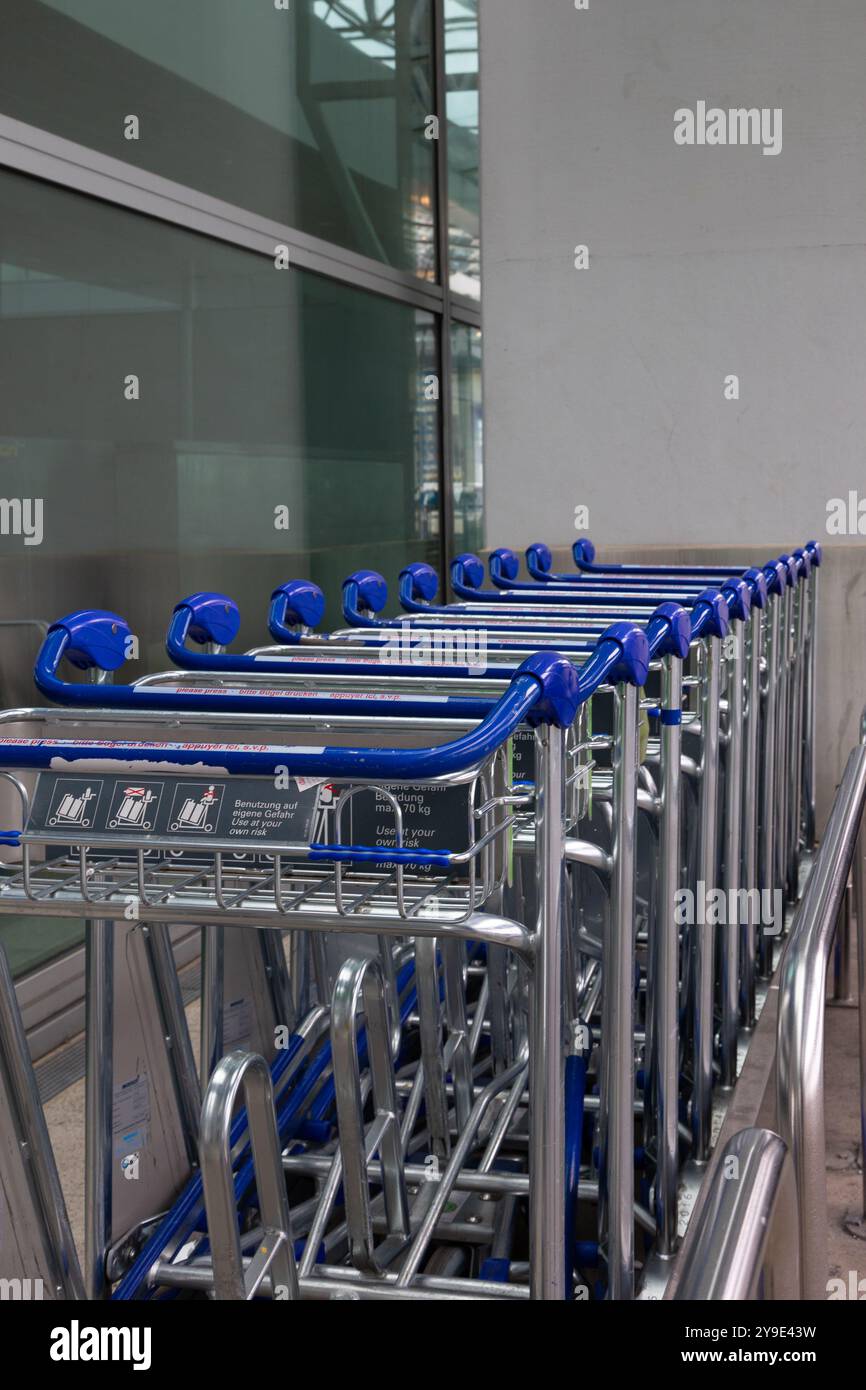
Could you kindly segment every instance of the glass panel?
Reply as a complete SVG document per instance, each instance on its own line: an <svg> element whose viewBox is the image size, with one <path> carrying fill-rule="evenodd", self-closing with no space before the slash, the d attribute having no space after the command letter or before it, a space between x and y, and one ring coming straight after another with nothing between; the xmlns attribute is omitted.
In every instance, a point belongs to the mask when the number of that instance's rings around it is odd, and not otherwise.
<svg viewBox="0 0 866 1390"><path fill-rule="evenodd" d="M54 618L75 608L102 606L128 617L141 642L142 661L130 673L165 668L164 634L172 606L200 588L227 592L241 604L245 646L265 641L268 598L276 584L300 575L321 583L330 601L326 622L340 625L340 585L348 571L372 564L386 575L393 596L399 571L411 559L438 564L438 498L429 485L439 454L435 401L426 400L438 359L433 316L300 271L277 271L272 261L19 175L0 173L0 460L3 470L0 618Z"/></svg>
<svg viewBox="0 0 866 1390"><path fill-rule="evenodd" d="M0 112L426 279L435 279L434 196L435 143L426 137L425 120L432 110L432 24L430 0L289 0L286 7L240 0L2 0L0 7Z"/></svg>
<svg viewBox="0 0 866 1390"><path fill-rule="evenodd" d="M479 175L479 37L478 0L444 0L445 28L446 105L448 125L449 229L450 281L452 292L480 300L480 198Z"/></svg>
<svg viewBox="0 0 866 1390"><path fill-rule="evenodd" d="M479 552L486 545L484 517L483 486L482 339L481 330L454 323L451 332L452 368L452 473L455 551Z"/></svg>

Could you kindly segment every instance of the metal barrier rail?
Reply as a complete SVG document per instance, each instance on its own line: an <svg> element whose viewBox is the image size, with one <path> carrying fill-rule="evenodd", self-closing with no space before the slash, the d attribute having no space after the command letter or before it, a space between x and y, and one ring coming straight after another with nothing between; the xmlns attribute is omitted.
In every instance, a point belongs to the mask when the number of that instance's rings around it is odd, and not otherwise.
<svg viewBox="0 0 866 1390"><path fill-rule="evenodd" d="M706 1200L697 1218L694 1238L685 1257L675 1297L676 1301L740 1301L756 1299L778 1300L799 1297L798 1244L796 1232L796 1193L792 1165L785 1142L770 1130L749 1127L735 1134L725 1147L714 1170Z"/></svg>
<svg viewBox="0 0 866 1390"><path fill-rule="evenodd" d="M851 753L832 808L826 831L793 923L779 971L779 1000L777 1034L777 1111L779 1131L792 1156L797 1191L801 1298L822 1300L826 1297L828 1267L824 1092L823 1086L825 997L828 966L866 803L866 742L861 742ZM861 1079L866 1073L863 970L864 933L864 868L861 854L857 865L860 966Z"/></svg>

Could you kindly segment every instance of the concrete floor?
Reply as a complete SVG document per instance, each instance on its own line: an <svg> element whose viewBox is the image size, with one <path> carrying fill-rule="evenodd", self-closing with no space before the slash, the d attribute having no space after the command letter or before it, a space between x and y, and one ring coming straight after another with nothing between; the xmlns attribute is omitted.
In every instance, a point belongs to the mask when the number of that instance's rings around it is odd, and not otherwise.
<svg viewBox="0 0 866 1390"><path fill-rule="evenodd" d="M825 1057L825 1097L828 1206L828 1257L830 1278L841 1278L848 1287L857 1288L860 1280L865 1280L860 1297L866 1298L866 1238L857 1238L849 1228L862 1216L863 1187L859 1105L860 1094L858 1013L854 1006L830 1005L826 1012ZM866 1237L865 1223L861 1234Z"/></svg>

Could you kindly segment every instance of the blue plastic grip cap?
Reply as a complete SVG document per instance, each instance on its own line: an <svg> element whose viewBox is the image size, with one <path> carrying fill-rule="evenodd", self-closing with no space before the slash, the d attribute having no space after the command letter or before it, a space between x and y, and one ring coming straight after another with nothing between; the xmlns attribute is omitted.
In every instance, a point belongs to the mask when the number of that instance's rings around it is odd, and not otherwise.
<svg viewBox="0 0 866 1390"><path fill-rule="evenodd" d="M484 583L485 573L483 563L478 557L470 553L466 553L457 557L452 563L451 572L454 582L472 589L481 589Z"/></svg>
<svg viewBox="0 0 866 1390"><path fill-rule="evenodd" d="M237 604L227 596L211 592L199 592L181 601L174 609L175 614L187 610L190 615L187 635L199 645L214 644L225 647L233 642L239 631L241 619Z"/></svg>
<svg viewBox="0 0 866 1390"><path fill-rule="evenodd" d="M591 540L587 536L577 540L572 547L572 551L575 562L578 566L592 565L595 561L596 557L596 549Z"/></svg>
<svg viewBox="0 0 866 1390"><path fill-rule="evenodd" d="M404 568L400 575L400 583L401 593L406 593L407 597L416 602L431 603L436 597L439 586L439 578L437 572L428 564L420 562L411 564Z"/></svg>
<svg viewBox="0 0 866 1390"><path fill-rule="evenodd" d="M798 575L798 566L796 561L792 555L788 554L784 554L778 558L786 573L785 584L793 588L796 583Z"/></svg>
<svg viewBox="0 0 866 1390"><path fill-rule="evenodd" d="M691 623L688 613L677 603L669 602L661 605L653 614L648 625L648 634L652 654L661 657L672 655L684 659L688 656L691 638Z"/></svg>
<svg viewBox="0 0 866 1390"><path fill-rule="evenodd" d="M531 674L538 680L543 692L543 697L533 708L529 717L529 723L549 723L561 728L569 728L573 722L581 700L580 684L577 668L566 657L554 651L536 652L522 664L517 674Z"/></svg>
<svg viewBox="0 0 866 1390"><path fill-rule="evenodd" d="M822 562L823 552L823 547L819 542L812 540L806 543L805 549L810 554L813 566L820 566Z"/></svg>
<svg viewBox="0 0 866 1390"><path fill-rule="evenodd" d="M707 589L699 596L694 606L692 622L693 632L696 626L701 634L722 638L727 635L729 627L729 612L727 603L722 593L716 589Z"/></svg>
<svg viewBox="0 0 866 1390"><path fill-rule="evenodd" d="M794 557L798 563L799 578L803 581L809 579L811 575L812 561L810 553L801 547L794 551Z"/></svg>
<svg viewBox="0 0 866 1390"><path fill-rule="evenodd" d="M386 606L388 595L387 584L383 577L375 571L363 570L354 573L345 580L343 586L344 595L349 586L354 586L356 593L356 600L358 609L375 615L382 612Z"/></svg>
<svg viewBox="0 0 866 1390"><path fill-rule="evenodd" d="M542 574L549 574L552 569L553 559L551 549L545 544L540 542L531 544L527 549L526 554L527 564L532 574L534 570Z"/></svg>
<svg viewBox="0 0 866 1390"><path fill-rule="evenodd" d="M787 570L781 561L773 561L764 566L763 572L767 582L768 594L781 595L787 583Z"/></svg>
<svg viewBox="0 0 866 1390"><path fill-rule="evenodd" d="M613 624L604 632L599 640L599 646L608 642L616 642L620 649L620 660L610 675L611 683L625 682L640 687L644 686L648 677L650 657L648 638L644 630L626 621L621 621Z"/></svg>
<svg viewBox="0 0 866 1390"><path fill-rule="evenodd" d="M519 573L519 556L512 550L504 547L494 550L490 556L489 565L491 576L495 578L499 577L509 580L515 580Z"/></svg>
<svg viewBox="0 0 866 1390"><path fill-rule="evenodd" d="M104 610L84 610L70 615L52 624L49 633L64 633L67 641L63 654L77 669L86 670L95 668L106 671L115 671L123 665L130 649L131 631L126 621L118 615Z"/></svg>
<svg viewBox="0 0 866 1390"><path fill-rule="evenodd" d="M309 580L294 580L277 587L271 597L272 604L279 604L282 608L281 621L287 625L295 625L312 629L316 628L324 616L326 602L324 594L318 585Z"/></svg>
<svg viewBox="0 0 866 1390"><path fill-rule="evenodd" d="M750 587L752 607L762 609L766 607L768 595L767 579L762 571L752 567L744 573L744 578Z"/></svg>
<svg viewBox="0 0 866 1390"><path fill-rule="evenodd" d="M751 591L747 582L742 578L727 580L723 585L721 591L728 606L730 620L746 621L749 617L751 605Z"/></svg>

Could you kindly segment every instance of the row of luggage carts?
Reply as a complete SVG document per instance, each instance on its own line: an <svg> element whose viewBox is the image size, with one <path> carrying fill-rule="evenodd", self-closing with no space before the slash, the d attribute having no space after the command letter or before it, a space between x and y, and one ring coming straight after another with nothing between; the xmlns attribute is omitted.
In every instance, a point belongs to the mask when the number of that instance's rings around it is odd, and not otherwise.
<svg viewBox="0 0 866 1390"><path fill-rule="evenodd" d="M803 857L814 841L815 656L820 545L747 569L600 564L586 539L574 547L575 570L556 574L546 545L528 549L523 580L513 551L457 558L450 571L454 602L439 603L437 573L414 563L399 576L400 616L387 619L388 587L374 570L354 573L343 586L344 629L323 633L324 595L306 580L282 584L261 616L260 646L236 655L241 617L230 596L199 592L176 605L166 638L173 669L123 683L135 636L121 616L100 610L74 613L50 627L36 662L36 684L51 705L0 714L0 779L5 790L0 914L86 919L85 1251L79 1265L8 975L0 979L3 1129L0 1196L16 1240L3 1246L8 1273L43 1278L47 1296L98 1299L627 1299L664 1286L772 976L785 902L796 898ZM201 933L201 1030L196 1062L173 952L180 933Z"/></svg>

